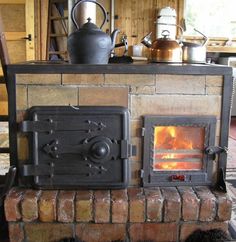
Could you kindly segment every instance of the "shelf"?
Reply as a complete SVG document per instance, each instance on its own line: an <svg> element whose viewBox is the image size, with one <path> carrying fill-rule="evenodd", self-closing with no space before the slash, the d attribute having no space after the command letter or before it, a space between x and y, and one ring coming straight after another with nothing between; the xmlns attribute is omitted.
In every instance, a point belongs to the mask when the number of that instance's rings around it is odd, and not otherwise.
<svg viewBox="0 0 236 242"><path fill-rule="evenodd" d="M236 53L236 46L232 47L233 46L207 46L207 52L217 52L221 53L219 52L228 53Z"/></svg>

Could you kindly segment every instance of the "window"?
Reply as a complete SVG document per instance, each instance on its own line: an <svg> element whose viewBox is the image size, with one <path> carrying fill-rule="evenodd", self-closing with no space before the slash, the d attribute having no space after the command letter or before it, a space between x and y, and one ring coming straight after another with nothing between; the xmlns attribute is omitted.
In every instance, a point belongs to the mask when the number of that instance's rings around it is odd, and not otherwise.
<svg viewBox="0 0 236 242"><path fill-rule="evenodd" d="M209 37L226 37L231 39L236 36L236 0L185 0L185 7L184 14L186 26L186 30L185 35L200 35L194 31L194 27Z"/></svg>

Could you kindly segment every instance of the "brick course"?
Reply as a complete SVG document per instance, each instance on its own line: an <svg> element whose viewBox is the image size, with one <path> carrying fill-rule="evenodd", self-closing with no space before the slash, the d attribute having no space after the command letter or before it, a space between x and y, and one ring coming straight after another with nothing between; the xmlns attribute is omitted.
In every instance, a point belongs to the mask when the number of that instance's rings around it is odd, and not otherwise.
<svg viewBox="0 0 236 242"><path fill-rule="evenodd" d="M111 213L112 223L126 223L128 219L128 200L127 191L125 190L113 190L111 193Z"/></svg>
<svg viewBox="0 0 236 242"><path fill-rule="evenodd" d="M93 221L93 195L92 191L88 190L84 190L86 191L77 191L75 204L76 214L76 221L79 222L88 222Z"/></svg>
<svg viewBox="0 0 236 242"><path fill-rule="evenodd" d="M4 202L5 215L8 222L9 221L17 221L21 219L22 218L20 206L20 203L23 197L23 190L18 188L13 188L9 193Z"/></svg>
<svg viewBox="0 0 236 242"><path fill-rule="evenodd" d="M80 87L79 90L79 105L90 106L121 106L128 107L128 88L126 87L119 87L115 88L111 87Z"/></svg>
<svg viewBox="0 0 236 242"><path fill-rule="evenodd" d="M145 220L145 197L143 193L143 189L141 188L130 188L128 189L129 203L129 222L133 222L131 223L138 222L144 222Z"/></svg>
<svg viewBox="0 0 236 242"><path fill-rule="evenodd" d="M10 242L24 242L24 232L23 227L21 223L9 223L8 230L9 228L9 238Z"/></svg>
<svg viewBox="0 0 236 242"><path fill-rule="evenodd" d="M85 242L97 241L101 241L123 240L128 237L133 241L144 240L156 242L178 241L179 230L182 240L196 229L219 228L227 230L227 222L230 217L229 213L232 206L232 202L226 193L213 191L206 187L180 187L177 189L173 187L137 188L132 188L117 190L102 190L90 191L86 190L70 191L58 191L54 190L48 191L32 190L13 188L8 194L5 200L6 205L5 210L9 224L11 242L50 242L76 235ZM15 233L19 233L18 238Z"/></svg>
<svg viewBox="0 0 236 242"><path fill-rule="evenodd" d="M175 223L137 223L135 224L131 224L129 230L130 237L132 242L146 241L163 242L176 242L178 237L177 238L178 232L178 225Z"/></svg>
<svg viewBox="0 0 236 242"><path fill-rule="evenodd" d="M197 195L200 199L200 203L199 220L202 221L213 221L216 215L216 198L212 193L207 187L196 187L195 190Z"/></svg>
<svg viewBox="0 0 236 242"><path fill-rule="evenodd" d="M182 219L185 221L197 221L198 219L199 212L200 206L200 200L194 192L194 190L190 187L178 187L178 190L181 196L182 200Z"/></svg>
<svg viewBox="0 0 236 242"><path fill-rule="evenodd" d="M71 85L77 85L81 84L86 85L99 85L104 84L105 78L103 74L79 74L81 75L73 74L63 74L62 77L62 84Z"/></svg>
<svg viewBox="0 0 236 242"><path fill-rule="evenodd" d="M232 202L230 198L227 194L223 195L222 192L218 191L214 191L213 193L216 197L217 210L216 219L216 220L221 221L225 221L230 220L231 216L232 206Z"/></svg>
<svg viewBox="0 0 236 242"><path fill-rule="evenodd" d="M121 241L125 240L126 236L126 228L125 224L77 224L75 229L77 237L82 241L97 242L106 242L117 241Z"/></svg>
<svg viewBox="0 0 236 242"><path fill-rule="evenodd" d="M67 223L75 221L74 220L75 212L74 205L75 191L60 191L58 196L57 211L58 221L61 222Z"/></svg>
<svg viewBox="0 0 236 242"><path fill-rule="evenodd" d="M61 84L61 74L33 74L35 75L29 74L17 74L16 77L16 82L19 84L39 84L43 85L52 84L56 85L57 84Z"/></svg>
<svg viewBox="0 0 236 242"><path fill-rule="evenodd" d="M182 76L184 75L166 75L162 74L164 75L157 75L156 80L156 91L157 93L166 94L172 94L170 93L177 94L195 94L204 95L205 93L205 89L206 77L204 76L188 75ZM170 86L176 87L174 88L170 88ZM165 84L168 83L168 85Z"/></svg>
<svg viewBox="0 0 236 242"><path fill-rule="evenodd" d="M24 196L21 202L22 218L24 222L30 222L34 221L38 219L38 201L41 191L35 190L26 190L26 193L25 191Z"/></svg>
<svg viewBox="0 0 236 242"><path fill-rule="evenodd" d="M27 223L24 225L25 229L25 237L27 242L55 242L61 239L65 238L69 238L73 237L74 233L73 226L72 224L58 223Z"/></svg>
<svg viewBox="0 0 236 242"><path fill-rule="evenodd" d="M109 223L110 221L110 192L105 190L99 190L94 192L94 217L95 223Z"/></svg>
<svg viewBox="0 0 236 242"><path fill-rule="evenodd" d="M155 188L157 189L145 189L146 205L146 211L147 221L154 222L161 222L162 220L162 214L163 202L163 198L161 194L160 188Z"/></svg>
<svg viewBox="0 0 236 242"><path fill-rule="evenodd" d="M39 220L43 222L52 222L56 220L56 205L57 199L56 201L58 191L43 191L39 200Z"/></svg>
<svg viewBox="0 0 236 242"><path fill-rule="evenodd" d="M162 188L161 190L164 200L163 208L164 212L164 222L170 222L179 221L181 217L181 199L179 194L176 188L174 187L169 187L165 188Z"/></svg>

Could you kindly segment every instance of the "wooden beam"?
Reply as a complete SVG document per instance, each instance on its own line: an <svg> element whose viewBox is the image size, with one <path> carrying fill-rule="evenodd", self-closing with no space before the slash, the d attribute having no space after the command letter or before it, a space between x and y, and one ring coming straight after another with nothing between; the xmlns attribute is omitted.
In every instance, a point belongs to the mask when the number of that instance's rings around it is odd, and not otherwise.
<svg viewBox="0 0 236 242"><path fill-rule="evenodd" d="M25 0L0 0L0 4L25 4Z"/></svg>
<svg viewBox="0 0 236 242"><path fill-rule="evenodd" d="M41 14L40 18L41 30L40 38L41 36L41 58L42 60L46 60L47 59L47 55L48 35L48 22L49 4L49 0L43 0L45 1L41 1Z"/></svg>
<svg viewBox="0 0 236 242"><path fill-rule="evenodd" d="M35 29L34 25L35 21L35 16L34 1L32 0L25 0L25 10L26 28L26 33L27 37L29 35L33 36L31 41L26 40L26 60L35 60Z"/></svg>

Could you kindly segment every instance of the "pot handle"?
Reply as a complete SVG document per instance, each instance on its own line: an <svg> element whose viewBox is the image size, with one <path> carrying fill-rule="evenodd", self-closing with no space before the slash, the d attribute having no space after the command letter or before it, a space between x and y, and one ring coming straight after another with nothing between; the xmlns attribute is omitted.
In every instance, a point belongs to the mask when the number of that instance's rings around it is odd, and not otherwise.
<svg viewBox="0 0 236 242"><path fill-rule="evenodd" d="M194 31L195 31L203 36L204 40L204 43L203 41L202 46L205 46L207 43L209 39L208 38L208 37L201 32L195 28L194 27Z"/></svg>
<svg viewBox="0 0 236 242"><path fill-rule="evenodd" d="M95 4L99 6L103 13L104 17L104 19L100 27L101 29L107 20L107 14L105 8L99 3L93 0L78 0L80 1L76 2L71 11L71 17L72 21L78 30L80 28L76 21L75 16L75 11L79 4L80 5L82 3L86 2L90 2Z"/></svg>

